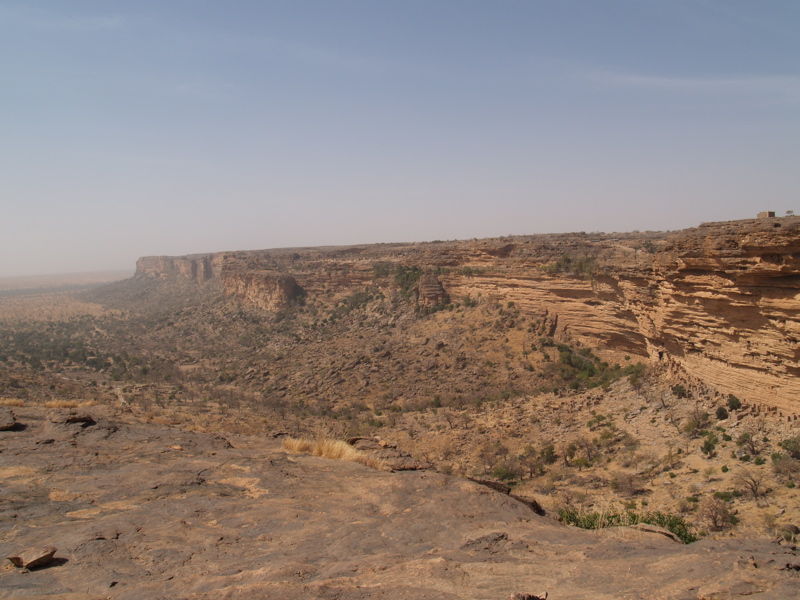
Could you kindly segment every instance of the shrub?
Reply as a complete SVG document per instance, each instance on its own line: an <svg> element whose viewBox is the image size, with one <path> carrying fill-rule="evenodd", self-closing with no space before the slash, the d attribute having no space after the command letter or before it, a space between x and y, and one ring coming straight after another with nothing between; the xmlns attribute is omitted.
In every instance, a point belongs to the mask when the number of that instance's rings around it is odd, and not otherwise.
<svg viewBox="0 0 800 600"><path fill-rule="evenodd" d="M705 454L710 458L710 457L714 456L716 447L712 440L707 437L701 447L701 451Z"/></svg>
<svg viewBox="0 0 800 600"><path fill-rule="evenodd" d="M800 476L800 462L788 456L778 454L772 456L772 468L779 480L786 482L790 482Z"/></svg>
<svg viewBox="0 0 800 600"><path fill-rule="evenodd" d="M782 441L778 445L784 449L788 454L792 458L797 460L800 459L800 436L795 436Z"/></svg>
<svg viewBox="0 0 800 600"><path fill-rule="evenodd" d="M728 418L729 414L727 410L724 406L719 406L716 410L716 418L719 420L724 420Z"/></svg>
<svg viewBox="0 0 800 600"><path fill-rule="evenodd" d="M655 525L669 530L685 543L691 543L700 538L691 531L691 525L685 521L682 517L658 512L652 512L641 515L631 510L621 513L612 512L590 513L576 510L572 508L562 508L557 511L561 518L562 522L586 529L600 529L615 526L629 526L644 523Z"/></svg>
<svg viewBox="0 0 800 600"><path fill-rule="evenodd" d="M558 460L558 455L556 454L554 445L551 443L547 443L541 450L539 454L543 462L548 465L554 464Z"/></svg>
<svg viewBox="0 0 800 600"><path fill-rule="evenodd" d="M629 473L619 472L616 473L611 481L611 488L615 491L624 496L630 497L638 494L643 491L639 479L636 475Z"/></svg>
<svg viewBox="0 0 800 600"><path fill-rule="evenodd" d="M499 465L495 466L491 473L492 477L499 480L505 480L507 481L516 479L515 473L505 465Z"/></svg>
<svg viewBox="0 0 800 600"><path fill-rule="evenodd" d="M730 393L727 403L729 410L738 410L741 406L741 401L734 395Z"/></svg>
<svg viewBox="0 0 800 600"><path fill-rule="evenodd" d="M702 433L708 422L708 414L703 411L699 411L692 414L682 428L684 432L693 437L697 437Z"/></svg>

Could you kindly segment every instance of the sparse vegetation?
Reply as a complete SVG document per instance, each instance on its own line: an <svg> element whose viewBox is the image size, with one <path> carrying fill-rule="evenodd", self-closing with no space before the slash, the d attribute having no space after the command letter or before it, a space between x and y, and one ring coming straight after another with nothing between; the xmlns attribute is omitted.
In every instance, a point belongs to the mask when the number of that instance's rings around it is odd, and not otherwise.
<svg viewBox="0 0 800 600"><path fill-rule="evenodd" d="M144 420L203 430L249 433L289 432L298 445L295 451L315 454L318 439L381 436L447 473L495 478L555 510L566 496L580 499L580 506L622 506L609 513L644 512L647 505L694 523L697 531L726 531L740 517L745 527L755 527L753 511L800 483L800 438L789 423L776 429L754 411L730 417L742 404L732 395L720 406L698 380L650 367L627 349L625 353L575 342L551 314L542 314L514 295L512 300L487 291L494 267L422 267L411 253L404 267L386 259L360 266L313 266L320 279L302 302L291 302L277 311L258 310L204 286L171 290L156 280L98 292L112 308L51 323L0 318L0 405L74 407L95 403L119 405ZM467 277L460 299L436 308L412 301L424 272L447 278ZM734 477L744 467L763 477L757 489ZM553 275L586 276L570 258ZM704 491L706 484L726 495L724 499ZM590 286L602 284L573 281L569 285ZM359 283L340 287L335 282L352 280ZM550 254L546 261L559 263L559 255Z"/></svg>
<svg viewBox="0 0 800 600"><path fill-rule="evenodd" d="M686 544L694 542L700 538L693 532L691 525L685 521L682 517L658 512L639 514L633 511L617 512L613 511L601 512L584 512L569 508L563 508L557 511L563 522L585 529L599 529L618 526L629 526L644 523L660 526L674 534Z"/></svg>
<svg viewBox="0 0 800 600"><path fill-rule="evenodd" d="M387 470L386 462L362 451L356 449L346 442L327 438L318 440L313 442L307 439L287 437L282 442L283 447L287 452L309 454L325 458L355 462L379 470Z"/></svg>

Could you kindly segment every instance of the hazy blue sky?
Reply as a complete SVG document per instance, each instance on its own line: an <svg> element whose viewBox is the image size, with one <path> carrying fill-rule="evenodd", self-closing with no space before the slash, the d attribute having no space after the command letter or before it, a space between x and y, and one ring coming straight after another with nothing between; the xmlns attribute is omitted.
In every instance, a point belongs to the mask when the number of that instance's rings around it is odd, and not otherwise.
<svg viewBox="0 0 800 600"><path fill-rule="evenodd" d="M707 221L750 217L764 209L800 211L800 3L796 0L554 0L236 1L116 0L0 1L0 276L132 267L137 256L293 246L465 238L544 232L679 229Z"/></svg>

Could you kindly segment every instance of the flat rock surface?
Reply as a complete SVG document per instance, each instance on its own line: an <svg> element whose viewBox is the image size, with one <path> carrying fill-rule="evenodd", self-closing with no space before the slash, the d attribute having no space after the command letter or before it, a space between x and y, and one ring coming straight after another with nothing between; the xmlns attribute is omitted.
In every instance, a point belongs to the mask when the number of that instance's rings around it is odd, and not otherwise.
<svg viewBox="0 0 800 600"><path fill-rule="evenodd" d="M506 495L471 481L430 472L383 473L363 466L304 455L288 455L279 449L280 440L233 436L229 438L125 422L120 416L92 407L92 421L52 423L47 410L19 409L16 416L24 429L0 432L0 554L8 557L27 548L54 546L60 549L52 563L27 573L7 563L0 571L2 598L193 599L313 598L470 599L507 599L514 593L545 595L552 600L585 599L782 599L800 597L800 559L792 549L766 540L704 540L685 547L658 533L621 529L591 532L564 527Z"/></svg>

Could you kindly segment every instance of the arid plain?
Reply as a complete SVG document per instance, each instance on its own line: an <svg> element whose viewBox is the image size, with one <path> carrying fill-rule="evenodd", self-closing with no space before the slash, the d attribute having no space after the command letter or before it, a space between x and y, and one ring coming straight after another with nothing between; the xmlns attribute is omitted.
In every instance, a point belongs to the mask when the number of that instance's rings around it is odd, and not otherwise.
<svg viewBox="0 0 800 600"><path fill-rule="evenodd" d="M256 597L309 598L506 598L513 594L549 594L549 598L790 598L800 591L795 543L800 524L800 445L798 361L800 354L800 218L784 217L706 224L681 232L579 233L404 244L272 250L139 259L135 277L103 285L99 281L59 282L85 289L20 288L0 296L0 404L7 430L0 431L0 550L8 556L28 546L58 546L53 562L26 573L8 563L0 577L9 597L188 598ZM298 453L298 439L310 450L322 439L349 442L371 466Z"/></svg>

